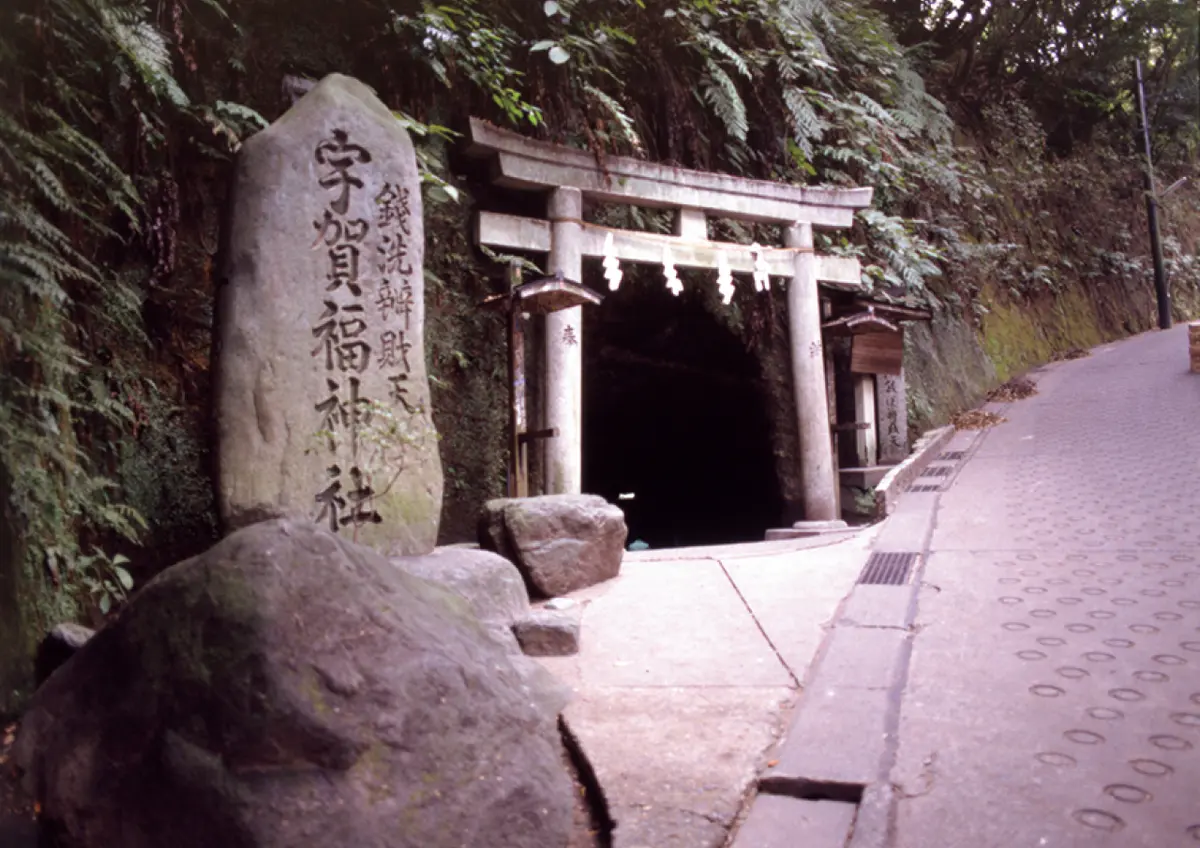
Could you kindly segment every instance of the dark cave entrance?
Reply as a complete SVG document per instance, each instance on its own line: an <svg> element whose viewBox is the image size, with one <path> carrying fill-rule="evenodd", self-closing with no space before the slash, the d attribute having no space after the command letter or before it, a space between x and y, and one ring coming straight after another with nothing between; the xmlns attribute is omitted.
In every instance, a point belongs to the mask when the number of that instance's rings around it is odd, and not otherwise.
<svg viewBox="0 0 1200 848"><path fill-rule="evenodd" d="M607 293L603 305L584 310L583 490L604 496L625 510L631 543L639 539L656 548L763 540L766 528L778 525L783 511L759 366L755 356L704 306L703 295L690 285L676 298L663 286L629 273L618 291Z"/></svg>

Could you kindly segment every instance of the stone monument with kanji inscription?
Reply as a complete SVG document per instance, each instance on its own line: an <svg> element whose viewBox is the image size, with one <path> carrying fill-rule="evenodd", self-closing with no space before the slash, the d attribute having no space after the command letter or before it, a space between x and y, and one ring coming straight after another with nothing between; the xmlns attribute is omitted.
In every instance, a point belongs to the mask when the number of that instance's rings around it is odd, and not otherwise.
<svg viewBox="0 0 1200 848"><path fill-rule="evenodd" d="M423 341L423 219L418 170L410 138L386 106L364 85L343 75L327 76L271 126L246 141L239 154L218 303L216 398L220 511L227 531L270 516L306 517L338 533L391 554L422 554L435 547L444 483L431 411Z"/></svg>

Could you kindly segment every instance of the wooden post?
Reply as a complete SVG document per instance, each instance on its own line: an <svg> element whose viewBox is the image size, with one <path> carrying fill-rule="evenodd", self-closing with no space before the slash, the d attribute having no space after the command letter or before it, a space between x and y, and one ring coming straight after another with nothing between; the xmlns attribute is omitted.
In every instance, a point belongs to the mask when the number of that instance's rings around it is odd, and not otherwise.
<svg viewBox="0 0 1200 848"><path fill-rule="evenodd" d="M512 261L508 269L509 301L509 378L510 414L509 437L510 448L509 475L507 491L509 497L524 497L528 496L526 450L524 442L521 438L527 427L526 407L527 409L524 357L524 331L521 305L515 291L521 282L520 262Z"/></svg>
<svg viewBox="0 0 1200 848"><path fill-rule="evenodd" d="M544 441L544 485L546 494L576 494L582 492L582 307L573 307L545 315L544 359L543 429L556 430L556 436ZM568 280L579 283L582 273L581 235L582 195L579 189L567 187L554 190L550 195L548 209L552 232L547 272L554 274L560 273Z"/></svg>
<svg viewBox="0 0 1200 848"><path fill-rule="evenodd" d="M877 465L878 447L878 435L876 427L876 405L875 401L876 379L874 375L855 375L854 380L856 421L866 423L866 428L855 431L856 457L860 467L871 467Z"/></svg>
<svg viewBox="0 0 1200 848"><path fill-rule="evenodd" d="M825 390L829 420L831 424L830 446L835 497L834 515L842 516L842 498L840 474L839 433L835 423L838 419L837 408L837 380L833 345L825 345L823 359ZM829 317L831 306L827 299L822 298L821 313L823 322Z"/></svg>
<svg viewBox="0 0 1200 848"><path fill-rule="evenodd" d="M802 497L806 522L826 522L840 520L837 511L838 491L834 473L829 412L826 394L824 360L822 346L820 300L817 281L817 268L811 223L796 223L785 230L785 246L795 249L794 273L788 287L788 311L801 467Z"/></svg>

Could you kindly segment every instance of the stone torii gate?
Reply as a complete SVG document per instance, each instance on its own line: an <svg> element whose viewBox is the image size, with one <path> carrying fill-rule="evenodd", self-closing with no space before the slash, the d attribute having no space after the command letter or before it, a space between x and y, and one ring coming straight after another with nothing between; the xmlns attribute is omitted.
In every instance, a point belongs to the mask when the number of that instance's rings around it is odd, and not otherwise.
<svg viewBox="0 0 1200 848"><path fill-rule="evenodd" d="M850 288L861 287L861 270L857 259L817 255L813 249L813 228L850 228L856 211L870 206L873 188L808 188L672 167L624 157L607 157L602 164L589 152L529 139L472 118L470 155L492 158L493 182L499 186L549 193L546 220L483 212L477 220L477 240L485 246L548 253L547 271L580 282L583 258L611 257L624 262L662 264L666 254L679 267L765 273L788 279L787 296L805 523L838 521L838 482L835 477L822 336L819 282ZM582 488L582 330L580 306L547 315L543 352L543 428L558 431L545 445L544 477L547 493L579 493ZM600 227L582 221L583 199L676 210L675 236ZM785 246L775 248L709 241L707 216L784 225Z"/></svg>

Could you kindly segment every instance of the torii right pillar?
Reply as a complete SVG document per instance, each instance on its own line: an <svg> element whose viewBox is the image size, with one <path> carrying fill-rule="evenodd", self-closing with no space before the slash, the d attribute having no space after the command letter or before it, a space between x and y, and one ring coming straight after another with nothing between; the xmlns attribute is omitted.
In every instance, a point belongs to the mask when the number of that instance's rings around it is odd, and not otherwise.
<svg viewBox="0 0 1200 848"><path fill-rule="evenodd" d="M795 528L815 532L845 527L838 514L837 482L835 478L821 329L821 308L817 276L817 261L814 253L812 224L800 222L785 230L785 245L794 250L794 273L788 288L788 310L795 405L798 426L802 498L805 520L796 523Z"/></svg>

